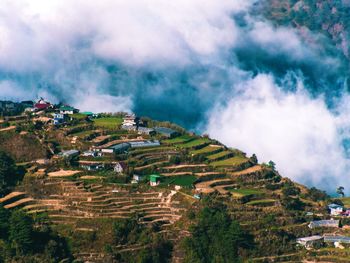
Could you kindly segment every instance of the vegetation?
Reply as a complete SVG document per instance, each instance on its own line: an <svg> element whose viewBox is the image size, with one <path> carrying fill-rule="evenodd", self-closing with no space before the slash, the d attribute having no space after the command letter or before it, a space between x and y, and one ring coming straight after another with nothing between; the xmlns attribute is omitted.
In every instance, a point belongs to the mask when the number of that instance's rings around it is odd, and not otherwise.
<svg viewBox="0 0 350 263"><path fill-rule="evenodd" d="M185 262L196 262L200 263L219 262L225 262L229 263L236 262L240 262L239 253L239 249L243 248L246 249L251 247L253 243L249 234L243 231L240 226L239 223L231 219L224 207L206 207L199 213L197 224L192 227L190 231L191 233L191 237L186 238L183 243L185 254Z"/></svg>
<svg viewBox="0 0 350 263"><path fill-rule="evenodd" d="M242 156L236 156L231 158L219 161L213 162L210 164L213 166L235 166L240 165L247 162L248 159Z"/></svg>
<svg viewBox="0 0 350 263"><path fill-rule="evenodd" d="M68 248L66 241L51 230L51 228L46 224L34 227L34 223L33 219L21 210L14 210L12 213L0 206L0 252L0 262L9 262L14 259L17 262L57 262L66 259L71 259L72 257Z"/></svg>
<svg viewBox="0 0 350 263"><path fill-rule="evenodd" d="M109 129L117 129L118 126L122 124L123 120L121 117L104 117L100 118L94 119L95 126L98 127Z"/></svg>

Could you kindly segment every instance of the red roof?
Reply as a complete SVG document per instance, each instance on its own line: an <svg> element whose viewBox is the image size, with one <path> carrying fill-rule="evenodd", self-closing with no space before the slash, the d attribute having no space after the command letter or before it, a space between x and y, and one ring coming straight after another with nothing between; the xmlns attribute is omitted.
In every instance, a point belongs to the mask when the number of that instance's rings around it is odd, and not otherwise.
<svg viewBox="0 0 350 263"><path fill-rule="evenodd" d="M45 109L46 109L51 105L48 103L36 103L34 106L35 108L40 110Z"/></svg>

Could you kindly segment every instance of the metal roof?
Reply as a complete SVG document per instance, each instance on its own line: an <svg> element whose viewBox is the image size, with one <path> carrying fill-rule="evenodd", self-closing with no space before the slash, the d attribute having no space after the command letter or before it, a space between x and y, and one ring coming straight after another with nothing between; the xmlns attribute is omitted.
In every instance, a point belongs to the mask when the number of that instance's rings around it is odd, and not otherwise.
<svg viewBox="0 0 350 263"><path fill-rule="evenodd" d="M314 236L305 237L299 238L298 237L297 242L303 242L314 241L318 240L323 239L323 237L318 235L314 235Z"/></svg>
<svg viewBox="0 0 350 263"><path fill-rule="evenodd" d="M350 243L350 237L344 236L324 236L324 241L327 242L333 242L346 243Z"/></svg>

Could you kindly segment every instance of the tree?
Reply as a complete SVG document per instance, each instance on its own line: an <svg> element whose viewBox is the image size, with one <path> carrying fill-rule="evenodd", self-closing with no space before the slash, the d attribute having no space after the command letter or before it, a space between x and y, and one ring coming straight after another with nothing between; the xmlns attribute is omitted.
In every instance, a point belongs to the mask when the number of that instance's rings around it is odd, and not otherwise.
<svg viewBox="0 0 350 263"><path fill-rule="evenodd" d="M16 181L16 178L17 168L14 161L9 155L2 151L0 151L0 195L3 194L6 189L9 185L13 185Z"/></svg>
<svg viewBox="0 0 350 263"><path fill-rule="evenodd" d="M33 223L31 218L26 213L21 210L18 210L13 212L10 218L9 241L10 239L11 247L16 250L16 254L22 255L27 253L31 251L33 244L33 229L32 227Z"/></svg>
<svg viewBox="0 0 350 263"><path fill-rule="evenodd" d="M0 206L0 239L4 239L8 237L9 219L10 212L6 209L1 205Z"/></svg>
<svg viewBox="0 0 350 263"><path fill-rule="evenodd" d="M258 160L256 154L253 154L250 158L251 163L256 164L258 163Z"/></svg>
<svg viewBox="0 0 350 263"><path fill-rule="evenodd" d="M343 198L345 196L344 189L346 189L342 186L340 186L338 187L336 193L337 191L337 194L341 195Z"/></svg>
<svg viewBox="0 0 350 263"><path fill-rule="evenodd" d="M275 165L276 165L271 159L268 164L269 167L273 170L275 170Z"/></svg>
<svg viewBox="0 0 350 263"><path fill-rule="evenodd" d="M200 213L198 217L199 219L198 224L191 229L192 236L185 239L183 245L185 252L185 262L199 262L203 263L218 262L239 262L239 257L238 252L239 248L247 248L251 246L252 242L249 235L242 230L238 222L231 219L224 208L220 207L216 207L212 208L206 207Z"/></svg>

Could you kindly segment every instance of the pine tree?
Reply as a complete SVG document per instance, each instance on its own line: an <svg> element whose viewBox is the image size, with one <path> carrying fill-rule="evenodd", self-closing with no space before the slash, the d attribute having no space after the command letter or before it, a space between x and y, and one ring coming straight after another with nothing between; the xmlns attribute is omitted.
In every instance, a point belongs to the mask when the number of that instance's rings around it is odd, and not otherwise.
<svg viewBox="0 0 350 263"><path fill-rule="evenodd" d="M22 255L27 253L31 251L33 243L33 236L32 219L24 212L20 210L16 210L18 211L13 212L10 218L10 225L9 238L11 246L15 250L17 254Z"/></svg>

